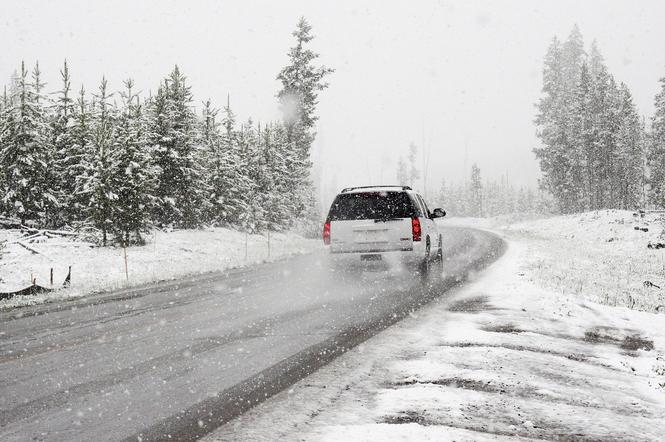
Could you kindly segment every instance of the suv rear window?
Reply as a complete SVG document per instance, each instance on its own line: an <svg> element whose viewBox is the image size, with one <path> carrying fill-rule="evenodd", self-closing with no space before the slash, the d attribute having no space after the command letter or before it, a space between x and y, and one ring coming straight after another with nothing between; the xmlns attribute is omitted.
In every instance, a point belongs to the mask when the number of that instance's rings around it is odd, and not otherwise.
<svg viewBox="0 0 665 442"><path fill-rule="evenodd" d="M407 218L418 215L407 193L403 192L364 192L358 193L339 194L334 201L329 212L329 218L331 221L344 220Z"/></svg>

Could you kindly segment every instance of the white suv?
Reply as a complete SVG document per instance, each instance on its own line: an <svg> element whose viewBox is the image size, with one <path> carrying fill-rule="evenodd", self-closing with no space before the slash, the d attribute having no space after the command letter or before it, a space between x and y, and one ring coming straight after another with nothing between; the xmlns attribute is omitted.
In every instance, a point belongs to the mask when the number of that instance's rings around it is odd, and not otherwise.
<svg viewBox="0 0 665 442"><path fill-rule="evenodd" d="M371 186L346 188L334 199L323 229L323 243L328 245L331 256L337 259L354 262L390 260L396 258L408 264L416 264L421 272L426 273L432 260L442 256L442 239L434 219L445 216L445 211L437 208L431 213L422 197L407 186Z"/></svg>

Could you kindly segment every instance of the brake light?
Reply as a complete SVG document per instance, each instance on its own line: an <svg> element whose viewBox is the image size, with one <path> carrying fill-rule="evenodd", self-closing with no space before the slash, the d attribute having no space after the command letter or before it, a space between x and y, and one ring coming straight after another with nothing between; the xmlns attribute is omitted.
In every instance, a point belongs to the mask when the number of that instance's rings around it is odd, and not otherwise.
<svg viewBox="0 0 665 442"><path fill-rule="evenodd" d="M422 234L419 218L415 217L413 218L412 219L412 231L413 241L421 241L421 232Z"/></svg>
<svg viewBox="0 0 665 442"><path fill-rule="evenodd" d="M325 245L329 245L331 241L330 236L330 229L331 227L330 220L326 220L326 221L323 228L323 241Z"/></svg>

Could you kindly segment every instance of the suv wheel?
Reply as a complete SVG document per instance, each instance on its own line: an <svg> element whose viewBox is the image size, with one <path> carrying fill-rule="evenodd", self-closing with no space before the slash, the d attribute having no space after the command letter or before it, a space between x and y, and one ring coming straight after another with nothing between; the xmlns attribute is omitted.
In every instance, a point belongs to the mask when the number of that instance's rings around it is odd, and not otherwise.
<svg viewBox="0 0 665 442"><path fill-rule="evenodd" d="M421 263L419 267L419 271L422 275L426 275L429 273L430 267L430 244L428 239L426 246L426 252L425 257Z"/></svg>

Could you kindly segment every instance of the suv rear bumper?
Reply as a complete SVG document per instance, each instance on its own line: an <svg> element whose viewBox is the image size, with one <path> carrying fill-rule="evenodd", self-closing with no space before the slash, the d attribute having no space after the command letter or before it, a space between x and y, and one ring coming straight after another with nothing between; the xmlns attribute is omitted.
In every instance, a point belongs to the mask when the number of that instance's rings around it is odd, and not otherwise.
<svg viewBox="0 0 665 442"><path fill-rule="evenodd" d="M330 254L356 254L379 253L402 252L412 252L414 247L410 246L408 248L404 247L396 248L391 248L387 249L383 248L369 248L361 250L350 250L330 248Z"/></svg>
<svg viewBox="0 0 665 442"><path fill-rule="evenodd" d="M377 255L381 258L372 259L368 259L368 262L376 263L377 261L392 264L417 264L421 263L425 256L425 244L424 243L413 243L411 247L407 249L383 249L379 250L375 249L368 249L361 251L354 251L336 250L333 248L329 248L329 255L330 259L333 263L351 266L356 265L364 265L368 263L364 260L370 255Z"/></svg>

